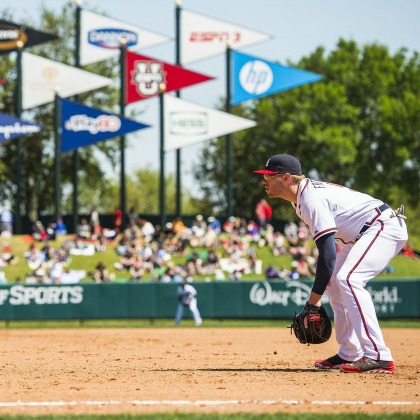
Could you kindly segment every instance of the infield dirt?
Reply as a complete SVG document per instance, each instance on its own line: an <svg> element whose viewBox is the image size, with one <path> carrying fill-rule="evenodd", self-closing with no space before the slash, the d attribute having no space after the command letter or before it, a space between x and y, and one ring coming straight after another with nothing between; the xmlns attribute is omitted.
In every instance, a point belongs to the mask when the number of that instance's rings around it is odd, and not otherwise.
<svg viewBox="0 0 420 420"><path fill-rule="evenodd" d="M169 412L269 413L280 412L353 412L376 413L405 412L420 413L419 367L420 329L384 329L385 338L394 355L397 371L395 375L373 374L347 374L336 371L319 371L312 368L315 360L333 355L337 350L334 338L322 345L309 347L299 344L286 328L208 328L120 329L0 329L1 350L0 401L0 413L28 415L41 414L103 414Z"/></svg>

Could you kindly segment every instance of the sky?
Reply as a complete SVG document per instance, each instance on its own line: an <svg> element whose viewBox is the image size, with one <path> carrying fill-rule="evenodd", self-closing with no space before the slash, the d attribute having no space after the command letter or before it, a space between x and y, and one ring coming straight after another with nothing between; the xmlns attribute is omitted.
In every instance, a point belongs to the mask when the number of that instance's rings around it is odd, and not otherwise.
<svg viewBox="0 0 420 420"><path fill-rule="evenodd" d="M415 0L182 0L182 8L267 34L272 37L269 41L244 48L241 52L284 64L289 60L295 62L321 45L328 51L334 49L340 37L347 40L352 39L362 45L375 42L388 46L392 54L403 46L412 51L420 51L420 0ZM175 0L83 0L82 8L100 13L104 12L110 17L174 38L175 34ZM143 123L152 124L152 128L127 136L126 168L129 174L140 168L149 167L159 169L159 128L157 99L150 99L127 107L127 113L131 107L143 113L137 119ZM224 55L187 65L186 68L215 77L215 80L184 89L181 94L182 98L209 107L216 107L226 92L225 67ZM16 24L19 18L31 16L33 20L33 27L37 28L39 9L42 4L50 8L60 9L67 0L0 0L0 11L7 7L12 11ZM184 148L181 153L182 169L182 185L194 193L199 192L191 168L199 163L198 156L201 148L206 146L206 142ZM175 62L175 42L142 50L142 54L173 63ZM165 159L166 173L175 172L175 152L168 152ZM119 167L112 168L103 160L104 170L111 176L118 177ZM256 161L256 166L263 164Z"/></svg>

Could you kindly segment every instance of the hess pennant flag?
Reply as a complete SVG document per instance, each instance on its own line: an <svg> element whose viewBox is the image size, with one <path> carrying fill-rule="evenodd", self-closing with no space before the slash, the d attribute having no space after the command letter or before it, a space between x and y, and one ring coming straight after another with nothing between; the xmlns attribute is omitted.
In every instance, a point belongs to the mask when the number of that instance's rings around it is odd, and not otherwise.
<svg viewBox="0 0 420 420"><path fill-rule="evenodd" d="M124 117L106 112L74 102L67 100L61 99L62 123L61 151L65 152L89 145L112 138L149 127L149 125L130 120Z"/></svg>
<svg viewBox="0 0 420 420"><path fill-rule="evenodd" d="M174 65L149 57L128 51L126 54L126 88L127 96L126 103L128 104L153 97L159 95L161 83L165 85L165 92L177 91L189 86L193 85L213 79L213 78L193 71L187 70L179 66Z"/></svg>
<svg viewBox="0 0 420 420"><path fill-rule="evenodd" d="M165 129L165 143L164 147L165 151L169 151L177 149L208 140L231 133L253 127L257 124L253 121L217 110L199 105L168 95L164 95Z"/></svg>

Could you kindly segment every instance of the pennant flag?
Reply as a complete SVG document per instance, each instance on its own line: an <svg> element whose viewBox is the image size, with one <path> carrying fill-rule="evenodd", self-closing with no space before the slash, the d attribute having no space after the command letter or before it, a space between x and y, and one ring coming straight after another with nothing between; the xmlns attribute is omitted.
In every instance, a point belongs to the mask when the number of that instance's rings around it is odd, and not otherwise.
<svg viewBox="0 0 420 420"><path fill-rule="evenodd" d="M54 61L27 53L23 53L22 60L23 84L23 93L22 97L23 109L27 109L48 103L54 101L55 89L58 88L60 97L66 97L76 95L88 91L100 88L111 84L112 80L77 68Z"/></svg>
<svg viewBox="0 0 420 420"><path fill-rule="evenodd" d="M40 44L46 42L58 39L58 36L35 30L24 25L20 25L6 20L0 19L0 55L16 50L18 41L22 42L24 47L28 47Z"/></svg>
<svg viewBox="0 0 420 420"><path fill-rule="evenodd" d="M11 139L28 135L36 133L42 131L42 127L38 125L20 120L4 114L0 114L0 141L6 141Z"/></svg>
<svg viewBox="0 0 420 420"><path fill-rule="evenodd" d="M320 75L291 67L284 66L256 57L233 51L232 56L233 63L232 68L233 93L231 101L232 105L236 105L247 100L255 99L277 93L282 91L318 81L322 79Z"/></svg>
<svg viewBox="0 0 420 420"><path fill-rule="evenodd" d="M61 144L62 142L61 151L66 152L77 148L86 146L135 131L150 127L149 125L130 120L124 117L106 112L74 102L67 100L61 99L61 108L62 112L61 125L62 133Z"/></svg>
<svg viewBox="0 0 420 420"><path fill-rule="evenodd" d="M81 34L80 57L81 64L84 65L108 59L119 55L120 41L122 38L126 40L128 49L141 49L158 45L170 41L171 38L138 27L98 14L84 10L82 10L81 17Z"/></svg>
<svg viewBox="0 0 420 420"><path fill-rule="evenodd" d="M225 52L228 43L231 48L239 49L250 45L269 40L272 36L229 23L185 10L182 10L181 39L180 43L181 61L183 64L205 59Z"/></svg>
<svg viewBox="0 0 420 420"><path fill-rule="evenodd" d="M222 136L231 133L256 126L255 122L247 119L192 103L169 95L164 95L164 117L165 125L164 129L165 141L164 151L173 150Z"/></svg>
<svg viewBox="0 0 420 420"><path fill-rule="evenodd" d="M160 93L160 84L165 84L166 88L165 92L177 91L186 87L213 79L213 78L193 71L187 70L179 66L169 64L156 59L131 52L127 52L126 57L126 80L127 104L150 98L156 96Z"/></svg>

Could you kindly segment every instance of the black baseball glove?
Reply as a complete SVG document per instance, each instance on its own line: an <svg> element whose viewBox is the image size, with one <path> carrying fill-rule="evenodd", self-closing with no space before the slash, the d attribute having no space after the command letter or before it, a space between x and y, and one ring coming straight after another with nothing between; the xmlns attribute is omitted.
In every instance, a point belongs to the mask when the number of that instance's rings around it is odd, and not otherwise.
<svg viewBox="0 0 420 420"><path fill-rule="evenodd" d="M332 331L332 324L325 310L322 306L319 307L306 303L304 309L298 314L294 318L290 328L294 333L299 342L303 344L320 344L326 342L330 338ZM307 318L307 327L305 327L304 319Z"/></svg>

